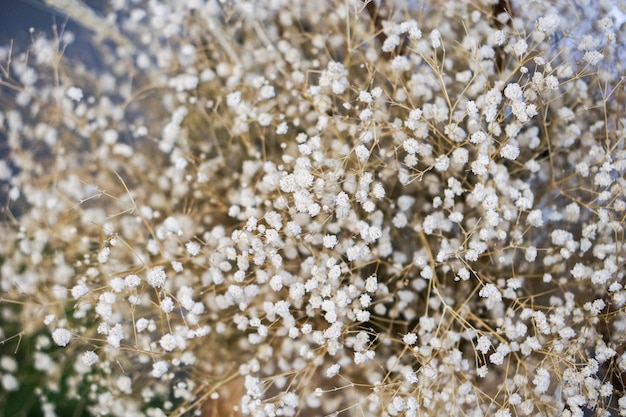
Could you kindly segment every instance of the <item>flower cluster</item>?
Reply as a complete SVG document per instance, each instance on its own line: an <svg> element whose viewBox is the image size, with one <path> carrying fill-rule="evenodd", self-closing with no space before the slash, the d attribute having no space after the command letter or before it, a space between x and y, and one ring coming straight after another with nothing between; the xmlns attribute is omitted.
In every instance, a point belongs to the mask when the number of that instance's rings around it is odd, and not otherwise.
<svg viewBox="0 0 626 417"><path fill-rule="evenodd" d="M0 47L2 98L0 126L6 145L0 167L0 189L6 194L0 238L0 385L0 408L15 410L14 398L30 397L48 417L84 407L91 415L131 416L200 415L300 416L543 415L547 416L626 415L626 281L626 117L623 112L626 10L612 1L532 3L454 0L420 6L411 1L356 1L295 2L284 0L109 1L98 13L77 0L49 2L92 31L94 63L72 55L76 35L63 30L51 38L36 34L30 47Z"/></svg>

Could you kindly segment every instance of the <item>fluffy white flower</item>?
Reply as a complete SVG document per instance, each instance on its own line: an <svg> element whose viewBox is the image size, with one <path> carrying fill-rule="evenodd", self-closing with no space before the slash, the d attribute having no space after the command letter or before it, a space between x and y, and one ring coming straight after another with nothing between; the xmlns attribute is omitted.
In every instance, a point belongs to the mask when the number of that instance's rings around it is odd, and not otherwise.
<svg viewBox="0 0 626 417"><path fill-rule="evenodd" d="M99 359L97 354L93 351L86 351L82 354L81 359L83 364L87 366L91 366L95 364L98 360Z"/></svg>
<svg viewBox="0 0 626 417"><path fill-rule="evenodd" d="M73 86L66 91L66 96L72 100L77 102L81 101L83 97L83 90L77 87Z"/></svg>
<svg viewBox="0 0 626 417"><path fill-rule="evenodd" d="M174 350L177 346L177 338L173 335L168 333L163 336L159 341L159 343L164 350L169 352Z"/></svg>
<svg viewBox="0 0 626 417"><path fill-rule="evenodd" d="M156 362L153 364L153 368L151 374L154 378L160 378L167 372L168 368L168 362L163 360Z"/></svg>
<svg viewBox="0 0 626 417"><path fill-rule="evenodd" d="M53 331L52 336L53 341L59 346L64 347L68 345L72 337L72 335L70 331L66 329L62 328L58 328Z"/></svg>
<svg viewBox="0 0 626 417"><path fill-rule="evenodd" d="M542 368L536 368L536 375L532 382L535 386L535 391L537 394L541 394L545 393L548 389L550 385L550 374L546 369Z"/></svg>
<svg viewBox="0 0 626 417"><path fill-rule="evenodd" d="M148 271L146 276L146 280L148 284L155 288L159 288L163 286L166 280L166 275L162 267L157 267L149 270Z"/></svg>
<svg viewBox="0 0 626 417"><path fill-rule="evenodd" d="M520 151L519 147L516 144L512 143L507 143L501 150L500 154L503 158L511 160L516 160L520 153Z"/></svg>
<svg viewBox="0 0 626 417"><path fill-rule="evenodd" d="M326 376L327 378L331 378L338 374L340 369L341 368L339 364L334 364L332 365L326 369Z"/></svg>
<svg viewBox="0 0 626 417"><path fill-rule="evenodd" d="M367 147L361 144L355 148L355 152L359 160L359 161L363 162L367 161L370 155L370 152Z"/></svg>
<svg viewBox="0 0 626 417"><path fill-rule="evenodd" d="M403 342L409 345L412 345L416 343L417 339L417 335L414 333L407 333L407 334L403 336Z"/></svg>
<svg viewBox="0 0 626 417"><path fill-rule="evenodd" d="M430 34L429 36L431 41L431 46L435 49L439 48L441 45L441 35L438 29L434 29Z"/></svg>
<svg viewBox="0 0 626 417"><path fill-rule="evenodd" d="M71 289L71 291L72 297L77 300L85 295L89 292L89 289L85 283L81 282L77 284Z"/></svg>

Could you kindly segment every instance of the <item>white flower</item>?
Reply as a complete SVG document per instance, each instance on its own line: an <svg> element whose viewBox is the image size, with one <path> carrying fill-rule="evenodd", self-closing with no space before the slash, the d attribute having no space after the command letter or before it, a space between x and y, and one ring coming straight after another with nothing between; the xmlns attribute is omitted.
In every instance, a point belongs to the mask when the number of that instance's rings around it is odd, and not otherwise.
<svg viewBox="0 0 626 417"><path fill-rule="evenodd" d="M107 337L107 342L112 346L116 348L118 348L120 345L121 340L124 338L124 332L122 327L118 322L113 328L109 329L109 333Z"/></svg>
<svg viewBox="0 0 626 417"><path fill-rule="evenodd" d="M131 394L132 392L132 381L130 377L126 375L122 375L117 379L116 384L117 388L122 392L127 394Z"/></svg>
<svg viewBox="0 0 626 417"><path fill-rule="evenodd" d="M400 39L398 35L396 34L390 34L385 40L381 48L383 52L390 52L394 50L399 44L400 43Z"/></svg>
<svg viewBox="0 0 626 417"><path fill-rule="evenodd" d="M511 160L516 160L520 153L520 151L519 147L512 143L507 143L501 150L500 154L503 158Z"/></svg>
<svg viewBox="0 0 626 417"><path fill-rule="evenodd" d="M1 384L5 391L7 392L11 392L16 391L18 390L20 386L19 382L15 376L11 374L7 373L2 375L1 380Z"/></svg>
<svg viewBox="0 0 626 417"><path fill-rule="evenodd" d="M125 277L125 282L127 287L132 289L136 287L140 284L141 280L140 279L137 275L132 274Z"/></svg>
<svg viewBox="0 0 626 417"><path fill-rule="evenodd" d="M450 163L450 159L445 155L441 155L435 159L435 168L437 171L444 172L448 170Z"/></svg>
<svg viewBox="0 0 626 417"><path fill-rule="evenodd" d="M529 213L527 217L526 222L530 225L537 228L542 227L544 223L541 210L534 210Z"/></svg>
<svg viewBox="0 0 626 417"><path fill-rule="evenodd" d="M84 282L80 282L73 287L71 291L72 297L76 300L77 300L85 295L89 292L89 288L87 286Z"/></svg>
<svg viewBox="0 0 626 417"><path fill-rule="evenodd" d="M64 347L68 345L72 337L72 335L70 331L66 329L62 328L58 328L53 331L52 336L54 342L59 346Z"/></svg>
<svg viewBox="0 0 626 417"><path fill-rule="evenodd" d="M597 65L598 63L604 59L604 55L601 53L597 51L589 51L584 54L583 59L589 64L593 66Z"/></svg>
<svg viewBox="0 0 626 417"><path fill-rule="evenodd" d="M77 87L73 86L66 91L66 96L72 100L78 102L82 101L83 96L83 90Z"/></svg>
<svg viewBox="0 0 626 417"><path fill-rule="evenodd" d="M122 291L123 291L126 286L126 283L124 279L120 277L115 277L109 282L109 286L113 289L114 292L118 293Z"/></svg>
<svg viewBox="0 0 626 417"><path fill-rule="evenodd" d="M525 39L520 39L513 43L512 46L514 52L517 56L521 56L525 54L527 49L528 45Z"/></svg>
<svg viewBox="0 0 626 417"><path fill-rule="evenodd" d="M544 33L549 36L553 34L558 27L560 20L559 15L552 13L544 17L540 17L534 27L539 31Z"/></svg>
<svg viewBox="0 0 626 417"><path fill-rule="evenodd" d="M370 155L370 152L367 147L361 144L356 147L355 152L359 160L359 161L363 162L367 161Z"/></svg>
<svg viewBox="0 0 626 417"><path fill-rule="evenodd" d="M275 95L275 91L273 86L269 85L265 85L260 88L259 93L259 99L262 100L266 100L274 97Z"/></svg>
<svg viewBox="0 0 626 417"><path fill-rule="evenodd" d="M146 280L148 284L155 288L159 288L164 285L167 277L162 267L157 267L155 268L149 269L146 276Z"/></svg>
<svg viewBox="0 0 626 417"><path fill-rule="evenodd" d="M494 415L494 417L511 417L511 413L509 409L503 408L504 409L499 409Z"/></svg>
<svg viewBox="0 0 626 417"><path fill-rule="evenodd" d="M156 362L153 364L153 368L151 374L154 378L160 378L167 372L168 368L168 362L163 360Z"/></svg>
<svg viewBox="0 0 626 417"><path fill-rule="evenodd" d="M504 91L504 95L511 100L522 100L523 98L523 92L519 84L517 83L512 83L508 84Z"/></svg>
<svg viewBox="0 0 626 417"><path fill-rule="evenodd" d="M334 364L327 368L326 372L326 376L327 378L331 378L338 374L340 369L340 365L338 364Z"/></svg>
<svg viewBox="0 0 626 417"><path fill-rule="evenodd" d="M439 48L441 45L441 35L438 29L434 29L430 34L429 36L431 41L431 46L435 49Z"/></svg>
<svg viewBox="0 0 626 417"><path fill-rule="evenodd" d="M496 301L501 301L502 297L500 292L497 287L493 284L491 283L487 283L487 284L483 286L479 292L479 296L485 298Z"/></svg>
<svg viewBox="0 0 626 417"><path fill-rule="evenodd" d="M200 252L201 251L201 247L198 243L191 241L193 242L187 242L185 246L188 254L193 257L193 256L197 256Z"/></svg>
<svg viewBox="0 0 626 417"><path fill-rule="evenodd" d="M288 236L296 237L299 236L302 231L302 227L297 223L293 221L289 221L286 225L285 232Z"/></svg>
<svg viewBox="0 0 626 417"><path fill-rule="evenodd" d="M364 90L359 91L359 95L358 100L365 103L372 103L373 101L373 99L372 94Z"/></svg>
<svg viewBox="0 0 626 417"><path fill-rule="evenodd" d="M169 333L163 336L159 341L159 343L164 350L169 352L174 350L177 346L178 345L177 340L177 338L173 335Z"/></svg>
<svg viewBox="0 0 626 417"><path fill-rule="evenodd" d="M258 122L260 126L266 127L270 125L273 119L273 115L272 115L268 113L261 113L258 117Z"/></svg>
<svg viewBox="0 0 626 417"><path fill-rule="evenodd" d="M364 352L355 352L354 355L354 363L357 365L374 359L375 355L375 351L371 350L368 350Z"/></svg>
<svg viewBox="0 0 626 417"><path fill-rule="evenodd" d="M548 389L550 385L550 374L546 369L542 368L536 368L536 375L532 382L535 386L535 391L537 394L541 394L545 393Z"/></svg>
<svg viewBox="0 0 626 417"><path fill-rule="evenodd" d="M572 241L573 237L572 233L571 233L566 230L560 229L556 229L551 232L550 236L553 244L559 246L563 246Z"/></svg>
<svg viewBox="0 0 626 417"><path fill-rule="evenodd" d="M334 235L325 235L323 238L323 246L329 249L331 249L335 247L335 246L338 242L337 237Z"/></svg>
<svg viewBox="0 0 626 417"><path fill-rule="evenodd" d="M499 46L503 45L506 41L506 36L503 31L499 30L497 30L493 32L493 44Z"/></svg>
<svg viewBox="0 0 626 417"><path fill-rule="evenodd" d="M474 144L478 144L482 143L487 139L487 135L482 131L478 131L473 133L470 137L470 142Z"/></svg>
<svg viewBox="0 0 626 417"><path fill-rule="evenodd" d="M147 328L149 326L150 322L145 318L139 318L136 322L135 326L137 331L137 332L141 332Z"/></svg>
<svg viewBox="0 0 626 417"><path fill-rule="evenodd" d="M162 311L168 314L172 312L174 309L174 304L173 300L169 297L165 297L160 303L160 307Z"/></svg>
<svg viewBox="0 0 626 417"><path fill-rule="evenodd" d="M463 148L456 148L452 153L452 162L456 164L462 165L468 162L469 156L469 152L467 149Z"/></svg>
<svg viewBox="0 0 626 417"><path fill-rule="evenodd" d="M544 82L547 88L551 90L555 90L558 89L559 85L559 81L558 81L557 77L553 76L554 75L550 75L546 77Z"/></svg>
<svg viewBox="0 0 626 417"><path fill-rule="evenodd" d="M229 93L227 96L227 103L228 107L235 108L241 101L241 92L239 91L234 91L236 92Z"/></svg>
<svg viewBox="0 0 626 417"><path fill-rule="evenodd" d="M102 249L98 254L97 259L100 264L105 264L108 260L110 253L110 247L106 246L102 248Z"/></svg>
<svg viewBox="0 0 626 417"><path fill-rule="evenodd" d="M83 364L87 366L91 366L95 364L98 360L99 359L97 354L93 351L86 351L82 354L81 359Z"/></svg>
<svg viewBox="0 0 626 417"><path fill-rule="evenodd" d="M279 291L282 289L283 285L283 281L281 276L279 275L274 275L270 280L270 287L275 291Z"/></svg>
<svg viewBox="0 0 626 417"><path fill-rule="evenodd" d="M489 356L489 361L495 365L500 365L504 363L504 360L506 356L510 352L510 348L507 344L503 343L501 343L496 350L496 352Z"/></svg>
<svg viewBox="0 0 626 417"><path fill-rule="evenodd" d="M282 122L277 126L276 130L276 134L279 135L283 135L287 133L288 131L288 126L287 122Z"/></svg>
<svg viewBox="0 0 626 417"><path fill-rule="evenodd" d="M482 336L478 338L476 345L476 350L482 353L483 354L487 354L489 350L491 347L491 342L488 337L484 336Z"/></svg>
<svg viewBox="0 0 626 417"><path fill-rule="evenodd" d="M416 20L411 20L400 23L400 33L408 33L411 40L418 40L422 37L422 33L417 24Z"/></svg>
<svg viewBox="0 0 626 417"><path fill-rule="evenodd" d="M487 376L489 369L486 365L480 366L482 367L477 368L477 376L481 377L479 378L484 378Z"/></svg>
<svg viewBox="0 0 626 417"><path fill-rule="evenodd" d="M412 345L416 343L417 339L417 335L414 333L407 333L407 334L403 336L403 342L407 344L408 345Z"/></svg>
<svg viewBox="0 0 626 417"><path fill-rule="evenodd" d="M375 198L378 199L382 199L384 196L385 198L385 190L383 186L380 182L377 182L374 186L372 193Z"/></svg>
<svg viewBox="0 0 626 417"><path fill-rule="evenodd" d="M537 254L537 250L536 247L532 246L530 246L526 248L525 253L525 258L527 262L534 262L536 258Z"/></svg>
<svg viewBox="0 0 626 417"><path fill-rule="evenodd" d="M365 290L369 293L374 293L378 288L378 283L376 275L371 275L366 279L365 284Z"/></svg>
<svg viewBox="0 0 626 417"><path fill-rule="evenodd" d="M414 154L419 152L419 143L414 138L410 138L403 141L402 145L405 151L410 154Z"/></svg>

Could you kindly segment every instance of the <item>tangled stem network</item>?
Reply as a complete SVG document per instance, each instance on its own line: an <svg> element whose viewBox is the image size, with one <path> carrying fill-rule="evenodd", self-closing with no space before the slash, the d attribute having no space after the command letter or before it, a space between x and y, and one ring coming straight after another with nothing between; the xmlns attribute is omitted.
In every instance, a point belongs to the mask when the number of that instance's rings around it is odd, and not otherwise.
<svg viewBox="0 0 626 417"><path fill-rule="evenodd" d="M78 0L47 0L49 7L83 26L76 34L56 25L51 36L33 32L31 44L0 47L0 293L0 415L187 416L626 416L626 288L626 135L625 92L626 7L623 1L533 1L449 0L436 2L331 0L312 2L280 0L111 0L94 9Z"/></svg>

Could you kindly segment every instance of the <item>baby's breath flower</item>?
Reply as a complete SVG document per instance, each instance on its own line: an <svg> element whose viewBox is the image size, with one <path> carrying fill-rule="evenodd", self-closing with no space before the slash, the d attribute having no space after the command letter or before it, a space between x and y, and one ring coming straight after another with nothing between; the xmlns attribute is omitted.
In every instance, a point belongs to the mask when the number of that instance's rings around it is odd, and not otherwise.
<svg viewBox="0 0 626 417"><path fill-rule="evenodd" d="M338 364L334 364L327 368L326 372L326 376L327 378L331 378L338 374L340 369L340 365Z"/></svg>
<svg viewBox="0 0 626 417"><path fill-rule="evenodd" d="M487 135L482 131L477 131L470 136L470 142L474 144L480 144L484 142L487 138Z"/></svg>
<svg viewBox="0 0 626 417"><path fill-rule="evenodd" d="M550 385L550 374L546 369L542 368L537 368L535 372L536 372L536 376L533 380L533 384L535 385L535 393L540 394L545 393L548 389Z"/></svg>
<svg viewBox="0 0 626 417"><path fill-rule="evenodd" d="M166 279L166 275L162 267L158 267L148 270L146 276L146 280L148 284L155 288L161 288L165 283Z"/></svg>
<svg viewBox="0 0 626 417"><path fill-rule="evenodd" d="M118 293L122 291L123 291L126 286L126 282L123 278L119 277L115 277L109 282L109 286L113 289L114 292Z"/></svg>
<svg viewBox="0 0 626 417"><path fill-rule="evenodd" d="M413 333L407 333L407 334L403 336L403 342L409 345L412 345L416 343L417 339L417 335Z"/></svg>
<svg viewBox="0 0 626 417"><path fill-rule="evenodd" d="M174 303L173 301L170 297L166 297L161 301L160 306L161 310L166 313L171 313L174 309Z"/></svg>
<svg viewBox="0 0 626 417"><path fill-rule="evenodd" d="M583 59L590 65L594 66L604 59L604 55L601 53L597 51L589 51L584 54Z"/></svg>
<svg viewBox="0 0 626 417"><path fill-rule="evenodd" d="M361 144L362 145L358 145L355 151L359 161L364 162L368 159L370 155L370 151L365 146Z"/></svg>
<svg viewBox="0 0 626 417"><path fill-rule="evenodd" d="M495 30L493 33L493 44L499 46L503 45L506 41L506 37L503 31L499 30Z"/></svg>
<svg viewBox="0 0 626 417"><path fill-rule="evenodd" d="M430 34L429 36L431 41L431 46L435 49L439 48L441 45L441 35L438 29L434 29Z"/></svg>
<svg viewBox="0 0 626 417"><path fill-rule="evenodd" d="M59 346L64 347L68 345L72 337L72 333L68 330L63 328L56 328L52 333L52 337L54 342Z"/></svg>
<svg viewBox="0 0 626 417"><path fill-rule="evenodd" d="M544 223L541 210L532 210L528 215L526 220L529 225L536 227L542 227Z"/></svg>
<svg viewBox="0 0 626 417"><path fill-rule="evenodd" d="M115 348L119 348L122 339L124 339L124 332L122 327L118 322L113 328L109 329L109 331L107 337L107 342L112 346Z"/></svg>
<svg viewBox="0 0 626 417"><path fill-rule="evenodd" d="M198 243L194 242L187 242L185 246L188 254L191 256L196 256L200 253L201 249L200 245Z"/></svg>
<svg viewBox="0 0 626 417"><path fill-rule="evenodd" d="M167 371L169 366L167 361L162 360L160 361L154 362L151 374L154 378L161 378Z"/></svg>
<svg viewBox="0 0 626 417"><path fill-rule="evenodd" d="M502 148L500 154L503 158L511 160L516 160L520 153L520 151L519 147L516 144L509 142Z"/></svg>
<svg viewBox="0 0 626 417"><path fill-rule="evenodd" d="M78 87L72 86L66 92L67 97L74 101L79 102L82 100L83 96L83 90Z"/></svg>
<svg viewBox="0 0 626 417"><path fill-rule="evenodd" d="M523 39L519 39L511 45L515 54L518 56L521 56L525 54L527 50L528 46L527 42Z"/></svg>
<svg viewBox="0 0 626 417"><path fill-rule="evenodd" d="M136 275L132 274L128 275L124 278L127 287L132 289L133 288L137 287L140 283L141 282L140 278Z"/></svg>
<svg viewBox="0 0 626 417"><path fill-rule="evenodd" d="M164 350L169 352L177 348L178 344L177 342L177 338L173 335L168 333L168 334L164 335L159 341L159 343Z"/></svg>
<svg viewBox="0 0 626 417"><path fill-rule="evenodd" d="M82 354L81 359L83 364L87 366L93 366L98 360L99 359L97 354L93 351L86 351Z"/></svg>
<svg viewBox="0 0 626 417"><path fill-rule="evenodd" d="M80 298L89 293L89 289L85 283L83 282L79 282L81 283L76 284L71 290L72 297L76 300L80 299Z"/></svg>
<svg viewBox="0 0 626 417"><path fill-rule="evenodd" d="M500 292L494 284L488 283L482 287L478 294L483 298L487 298L492 300L499 301L501 300L501 296Z"/></svg>
<svg viewBox="0 0 626 417"><path fill-rule="evenodd" d="M522 100L523 98L523 93L521 87L516 83L512 83L508 84L504 91L504 95L511 100Z"/></svg>
<svg viewBox="0 0 626 417"><path fill-rule="evenodd" d="M241 101L241 99L242 95L240 91L234 91L236 92L229 93L227 96L227 105L232 108L235 108Z"/></svg>

